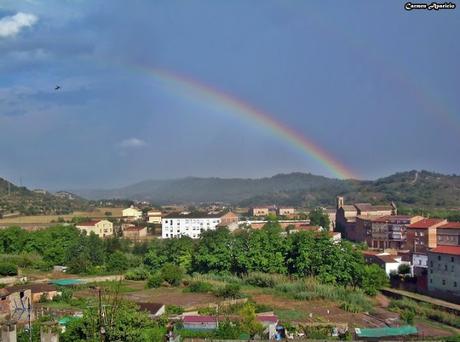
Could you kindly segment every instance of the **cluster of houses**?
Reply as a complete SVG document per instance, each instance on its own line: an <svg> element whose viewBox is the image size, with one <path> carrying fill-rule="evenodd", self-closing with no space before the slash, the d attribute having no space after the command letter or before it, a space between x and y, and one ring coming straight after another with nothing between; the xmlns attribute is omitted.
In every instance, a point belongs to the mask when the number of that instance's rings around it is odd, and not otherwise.
<svg viewBox="0 0 460 342"><path fill-rule="evenodd" d="M133 206L122 210L121 225L121 232L124 238L134 240L141 240L147 238L148 234L148 229L147 224L154 224L158 225L161 224L162 216L162 212L159 210L153 209L146 212L146 214L141 210ZM102 238L112 237L115 234L113 222L106 219L96 219L79 223L75 226L80 230L85 232L88 234L93 233Z"/></svg>
<svg viewBox="0 0 460 342"><path fill-rule="evenodd" d="M410 265L413 273L417 278L417 290L428 294L455 302L460 302L460 222L449 222L444 219L425 218L421 216L403 215L398 215L395 204L374 206L368 203L345 204L343 197L337 197L336 220L337 228L341 230L344 237L350 240L367 244L370 249L364 253L366 260L380 265L389 273L398 269L399 265L404 264Z"/></svg>

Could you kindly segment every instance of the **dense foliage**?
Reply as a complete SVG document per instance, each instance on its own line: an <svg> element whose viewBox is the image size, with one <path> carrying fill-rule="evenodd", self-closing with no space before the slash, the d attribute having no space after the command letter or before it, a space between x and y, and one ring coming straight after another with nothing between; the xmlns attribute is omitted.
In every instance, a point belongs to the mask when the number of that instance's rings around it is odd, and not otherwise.
<svg viewBox="0 0 460 342"><path fill-rule="evenodd" d="M386 284L387 279L384 271L377 267L366 265L360 251L351 244L345 241L334 243L326 233L301 232L287 235L283 235L276 223L272 223L260 230L245 230L233 234L224 228L213 231L204 232L199 240L195 241L185 237L179 239L157 240L153 242L148 251L144 261L147 267L153 270L159 270L166 264L170 263L180 266L188 272L230 274L244 275L254 272L286 274L302 277L307 276L317 277L321 282L331 284L363 287L367 293L374 294L382 286ZM264 279L264 275L254 274L246 280L249 284L269 286L271 279Z"/></svg>
<svg viewBox="0 0 460 342"><path fill-rule="evenodd" d="M103 240L94 234L87 236L72 226L57 226L37 231L29 231L16 227L12 227L0 230L0 262L7 262L22 267L42 269L48 270L54 265L65 265L69 267L69 272L76 273L95 273L108 272L117 273L142 264L142 257L131 254L129 242L116 238Z"/></svg>
<svg viewBox="0 0 460 342"><path fill-rule="evenodd" d="M185 237L177 239L154 240L147 246L134 245L126 240L115 238L103 240L93 234L87 236L72 226L59 226L37 231L29 232L19 228L9 228L0 231L0 253L4 254L0 262L22 264L33 263L23 267L49 268L54 265L67 265L71 273L120 273L130 270L128 274L130 279L148 279L148 285L152 287L160 286L164 281L174 286L180 284L185 273L208 273L245 275L252 274L252 278L246 279L249 284L269 286L263 275L255 275L254 272L318 278L322 283L344 286L362 287L368 294L375 294L378 289L386 283L386 275L379 267L366 265L359 249L346 241L334 243L327 233L305 232L286 234L280 228L277 222L273 220L260 230L243 230L233 233L224 228L203 232L200 239L195 240ZM36 263L26 255L38 255Z"/></svg>

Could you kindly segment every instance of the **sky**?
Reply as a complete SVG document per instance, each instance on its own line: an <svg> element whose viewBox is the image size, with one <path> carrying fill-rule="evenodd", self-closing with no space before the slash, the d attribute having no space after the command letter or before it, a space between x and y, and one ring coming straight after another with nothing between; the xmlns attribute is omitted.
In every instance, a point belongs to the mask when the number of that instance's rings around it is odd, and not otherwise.
<svg viewBox="0 0 460 342"><path fill-rule="evenodd" d="M422 10L404 11L404 2L358 0L351 2L287 0L189 0L126 1L82 0L0 0L0 177L33 188L59 189L116 187L148 179L166 179L189 176L244 177L262 177L297 171L337 177L332 166L310 150L303 148L272 127L222 100L220 94L258 112L320 149L355 178L374 179L399 171L422 169L450 174L460 174L460 43L460 9L432 11ZM185 84L161 77L155 69L193 81ZM196 89L196 83L212 91L208 93Z"/></svg>

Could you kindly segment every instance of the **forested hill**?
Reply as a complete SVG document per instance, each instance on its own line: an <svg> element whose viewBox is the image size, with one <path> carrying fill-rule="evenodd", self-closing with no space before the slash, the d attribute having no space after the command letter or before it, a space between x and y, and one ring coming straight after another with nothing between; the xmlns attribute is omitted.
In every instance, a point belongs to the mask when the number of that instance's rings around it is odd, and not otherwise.
<svg viewBox="0 0 460 342"><path fill-rule="evenodd" d="M269 178L249 179L198 178L194 177L172 180L149 180L125 187L111 190L74 190L72 191L88 199L115 198L125 198L135 200L146 200L158 203L181 203L221 201L244 205L263 204L270 204L304 206L312 207L317 205L332 206L337 195L345 195L347 202L357 201L362 202L367 201L375 203L394 201L399 204L410 206L434 208L438 207L453 208L460 208L460 176L452 176L439 174L426 171L410 171L399 173L373 181L340 180L304 173L279 174Z"/></svg>
<svg viewBox="0 0 460 342"><path fill-rule="evenodd" d="M57 195L43 191L38 192L32 191L24 187L20 187L13 184L2 178L0 178L0 217L17 212L28 215L39 214L64 214L72 212L74 210L82 210L88 208L89 202L79 197L74 196L70 199L65 197L62 193Z"/></svg>

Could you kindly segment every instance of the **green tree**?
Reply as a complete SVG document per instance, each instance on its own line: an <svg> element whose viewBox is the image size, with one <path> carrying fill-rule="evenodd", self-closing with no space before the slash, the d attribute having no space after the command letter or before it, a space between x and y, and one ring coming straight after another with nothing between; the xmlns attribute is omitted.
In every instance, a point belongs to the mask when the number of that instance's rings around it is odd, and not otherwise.
<svg viewBox="0 0 460 342"><path fill-rule="evenodd" d="M252 339L256 334L260 334L263 330L263 326L257 319L254 305L251 303L245 303L239 313L241 318L241 330L249 334Z"/></svg>
<svg viewBox="0 0 460 342"><path fill-rule="evenodd" d="M407 275L411 273L411 270L410 265L406 264L400 264L398 267L398 273L401 275Z"/></svg>
<svg viewBox="0 0 460 342"><path fill-rule="evenodd" d="M165 281L171 285L176 286L180 285L181 282L184 275L184 273L183 269L179 266L175 265L171 263L166 263L161 269L160 274L161 272L161 278Z"/></svg>
<svg viewBox="0 0 460 342"><path fill-rule="evenodd" d="M124 301L118 302L114 300L105 300L104 305L107 309L102 322L99 322L99 315L97 307L91 307L85 310L82 318L71 321L67 327L65 332L60 336L60 341L66 342L85 341L95 342L100 341L99 326L102 325L105 331L104 337L104 341L127 341L132 342L143 341L147 331L157 326L148 316L145 312L138 311L134 305Z"/></svg>
<svg viewBox="0 0 460 342"><path fill-rule="evenodd" d="M206 231L202 233L196 250L193 256L192 266L195 271L207 273L210 272L229 272L232 270L233 262L233 244L234 240L232 235L227 228L219 228L214 231Z"/></svg>
<svg viewBox="0 0 460 342"><path fill-rule="evenodd" d="M388 285L388 279L386 274L384 270L375 264L373 264L364 266L363 272L362 283L360 284L365 293L373 296L377 294L378 290L387 285Z"/></svg>
<svg viewBox="0 0 460 342"><path fill-rule="evenodd" d="M0 262L0 275L5 276L13 276L18 274L18 271L17 266L12 263L8 262Z"/></svg>
<svg viewBox="0 0 460 342"><path fill-rule="evenodd" d="M119 250L108 256L107 264L106 266L108 271L113 272L123 272L127 270L129 266L129 262L127 256Z"/></svg>
<svg viewBox="0 0 460 342"><path fill-rule="evenodd" d="M330 220L328 215L324 212L322 208L316 208L309 213L310 224L320 226L324 228L325 229L329 229L330 224Z"/></svg>
<svg viewBox="0 0 460 342"><path fill-rule="evenodd" d="M163 282L163 279L160 273L159 272L155 272L148 277L147 283L147 287L150 288L156 288L160 287Z"/></svg>

